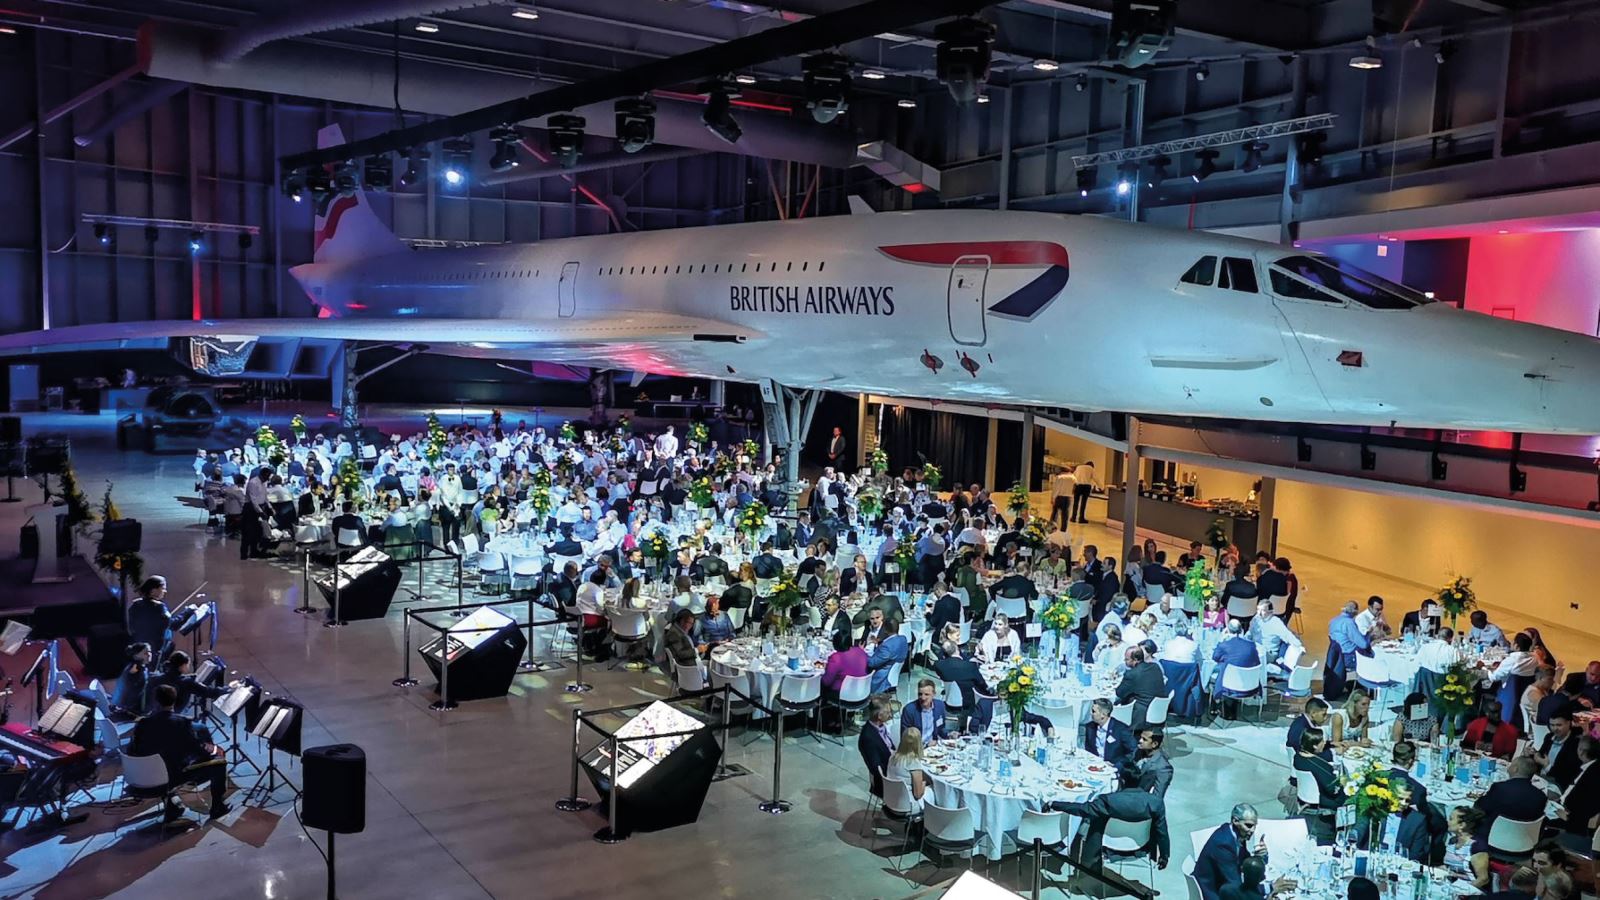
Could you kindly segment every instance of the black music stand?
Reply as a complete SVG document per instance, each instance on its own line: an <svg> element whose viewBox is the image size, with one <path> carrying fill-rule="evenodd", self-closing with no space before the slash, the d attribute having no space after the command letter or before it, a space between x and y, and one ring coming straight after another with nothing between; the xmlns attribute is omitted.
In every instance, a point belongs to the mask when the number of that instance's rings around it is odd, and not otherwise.
<svg viewBox="0 0 1600 900"><path fill-rule="evenodd" d="M250 732L266 741L269 753L269 764L255 784L243 795L246 804L259 792L264 807L277 789L279 780L294 791L291 801L299 799L302 792L276 763L276 752L282 751L293 757L300 756L303 713L303 707L294 701L275 697L269 698L263 693L260 698L255 720L251 722L247 711L247 723Z"/></svg>
<svg viewBox="0 0 1600 900"><path fill-rule="evenodd" d="M228 761L226 766L230 772L241 766L248 766L258 774L263 770L241 749L239 730L241 712L245 712L250 705L259 703L260 689L252 680L246 680L212 704L213 714L221 713L228 722L231 733L231 744L224 758Z"/></svg>
<svg viewBox="0 0 1600 900"><path fill-rule="evenodd" d="M39 715L43 712L47 683L52 677L55 667L55 658L56 642L52 640L45 647L24 675L21 682L22 686L33 685L35 690L35 701L32 714L32 724L38 725Z"/></svg>

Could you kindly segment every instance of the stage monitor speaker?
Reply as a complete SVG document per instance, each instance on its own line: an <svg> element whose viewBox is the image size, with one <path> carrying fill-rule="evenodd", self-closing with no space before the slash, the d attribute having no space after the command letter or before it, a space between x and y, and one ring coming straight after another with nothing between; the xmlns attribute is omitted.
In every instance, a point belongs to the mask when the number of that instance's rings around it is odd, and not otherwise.
<svg viewBox="0 0 1600 900"><path fill-rule="evenodd" d="M304 783L301 819L304 826L341 834L362 833L365 825L365 785L366 765L364 751L354 744L337 744L304 749L301 759Z"/></svg>
<svg viewBox="0 0 1600 900"><path fill-rule="evenodd" d="M104 522L99 547L100 553L111 554L134 553L141 551L142 535L142 527L139 520L128 518Z"/></svg>
<svg viewBox="0 0 1600 900"><path fill-rule="evenodd" d="M16 444L22 442L22 425L20 417L14 416L0 416L0 444Z"/></svg>

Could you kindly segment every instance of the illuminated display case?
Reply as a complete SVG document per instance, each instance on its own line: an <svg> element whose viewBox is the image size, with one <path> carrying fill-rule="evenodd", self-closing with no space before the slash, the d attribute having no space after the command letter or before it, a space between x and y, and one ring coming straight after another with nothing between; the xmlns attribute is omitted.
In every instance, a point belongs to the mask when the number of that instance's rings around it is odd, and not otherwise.
<svg viewBox="0 0 1600 900"><path fill-rule="evenodd" d="M328 607L327 616L330 621L335 617L335 595L338 600L338 617L343 621L381 618L386 615L402 577L401 569L391 558L376 547L363 547L344 562L313 578Z"/></svg>
<svg viewBox="0 0 1600 900"><path fill-rule="evenodd" d="M493 608L485 606L474 611L419 647L419 652L435 678L441 678L448 667L449 700L461 701L503 696L508 692L522 654L527 647L526 638L516 621Z"/></svg>
<svg viewBox="0 0 1600 900"><path fill-rule="evenodd" d="M611 741L603 740L581 757L582 765L602 799L601 809L609 813L609 803L617 802L617 827L622 833L658 830L696 821L721 755L714 730L695 711L658 700L643 707L613 732L617 740L617 790L611 790Z"/></svg>

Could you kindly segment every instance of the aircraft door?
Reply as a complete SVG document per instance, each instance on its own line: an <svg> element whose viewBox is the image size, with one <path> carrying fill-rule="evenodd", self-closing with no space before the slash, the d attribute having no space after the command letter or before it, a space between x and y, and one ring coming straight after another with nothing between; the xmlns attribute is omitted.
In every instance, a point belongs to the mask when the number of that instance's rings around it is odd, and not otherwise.
<svg viewBox="0 0 1600 900"><path fill-rule="evenodd" d="M558 315L562 318L568 318L574 316L576 308L575 283L577 278L579 266L579 262L566 262L561 272L558 288Z"/></svg>
<svg viewBox="0 0 1600 900"><path fill-rule="evenodd" d="M949 329L952 339L959 344L982 345L986 342L985 299L985 288L991 260L986 256L962 256L954 262L950 271L947 296Z"/></svg>

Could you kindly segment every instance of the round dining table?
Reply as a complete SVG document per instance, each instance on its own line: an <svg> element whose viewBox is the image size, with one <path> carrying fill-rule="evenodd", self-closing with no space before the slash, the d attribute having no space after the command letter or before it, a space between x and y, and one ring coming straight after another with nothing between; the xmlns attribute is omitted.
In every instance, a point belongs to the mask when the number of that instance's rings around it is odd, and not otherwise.
<svg viewBox="0 0 1600 900"><path fill-rule="evenodd" d="M970 809L980 836L976 851L991 860L1000 860L1004 851L1004 836L1017 830L1025 809L1039 811L1054 801L1085 801L1114 789L1116 778L1113 768L1103 760L1084 751L1072 749L1061 742L1057 740L1040 745L1044 751L1043 763L1036 755L1018 754L1008 773L1002 771L1001 758L1006 757L991 735L978 736L966 735L930 744L925 750L923 771L930 783L934 801L943 806L965 805ZM1066 838L1073 839L1081 819L1072 817ZM985 767L984 742L991 742L992 756Z"/></svg>
<svg viewBox="0 0 1600 900"><path fill-rule="evenodd" d="M1508 760L1458 750L1454 755L1452 770L1447 773L1442 761L1444 757L1443 748L1437 745L1419 744L1418 759L1407 774L1425 787L1430 803L1438 804L1446 814L1455 808L1474 804L1493 784L1508 779ZM1386 741L1367 746L1354 746L1337 753L1338 759L1347 774L1353 775L1373 764L1388 765L1392 757L1392 745ZM1547 792L1551 785L1541 776L1535 775L1532 779L1533 786ZM1559 812L1553 801L1547 806L1547 815L1555 816Z"/></svg>
<svg viewBox="0 0 1600 900"><path fill-rule="evenodd" d="M834 652L831 642L822 638L792 635L784 637L756 636L740 637L717 646L711 652L709 662L727 676L746 679L749 695L764 706L775 709L776 698L784 677L820 677L828 659ZM755 718L766 717L762 711L756 710L752 712Z"/></svg>
<svg viewBox="0 0 1600 900"><path fill-rule="evenodd" d="M1363 877L1392 886L1399 895L1418 900L1453 900L1482 893L1463 874L1436 867L1428 867L1391 853L1357 853L1332 846L1320 846L1308 838L1289 846L1275 849L1267 860L1267 884L1288 877L1295 882L1294 890L1281 896L1288 900L1345 900L1349 883L1361 871ZM1419 869L1425 874L1425 889L1420 897L1413 889Z"/></svg>
<svg viewBox="0 0 1600 900"><path fill-rule="evenodd" d="M1037 667L1041 674L1042 689L1028 705L1027 710L1050 720L1056 731L1056 739L1072 749L1080 745L1082 726L1090 720L1092 701L1098 698L1114 699L1116 689L1122 679L1115 667L1098 667L1092 664L1082 664L1077 670L1063 675L1049 670L1048 664ZM991 687L996 686L1014 666L1010 660L985 664L980 668L985 680ZM997 703L995 713L997 720L1008 721L1009 715L1004 704Z"/></svg>

